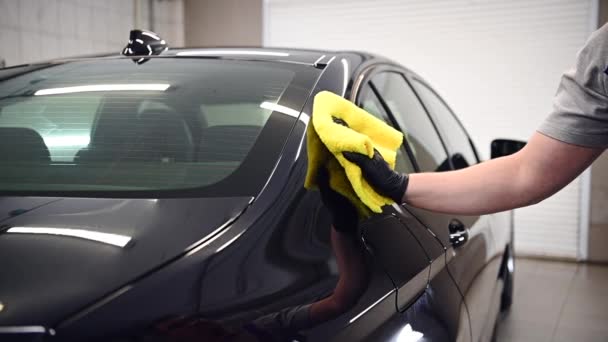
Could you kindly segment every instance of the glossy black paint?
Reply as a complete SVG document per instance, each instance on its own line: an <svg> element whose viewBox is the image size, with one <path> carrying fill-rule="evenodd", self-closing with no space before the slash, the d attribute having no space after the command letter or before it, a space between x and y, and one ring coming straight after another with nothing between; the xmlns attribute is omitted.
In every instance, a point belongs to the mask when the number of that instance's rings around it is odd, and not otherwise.
<svg viewBox="0 0 608 342"><path fill-rule="evenodd" d="M391 341L424 336L424 341L487 341L494 324L502 289L501 270L504 254L512 240L509 213L480 217L454 217L403 206L386 207L385 212L361 224L356 234L346 235L331 230L329 216L317 193L302 189L307 165L305 135L312 110L312 97L321 90L330 90L357 103L358 91L377 70L393 69L412 77L416 75L391 61L366 54L288 50L289 56L240 54L195 54L196 50L167 50L159 58L213 58L229 60L259 60L310 65L313 87L293 89L280 100L282 105L301 112L297 119L286 120L280 129L290 133L270 177L256 197L212 198L105 198L1 197L0 202L0 258L4 260L0 276L0 301L6 306L0 313L0 341L15 339L61 341L166 341L170 340L243 341L326 341ZM19 226L63 226L129 235L134 240L122 248L80 238L6 233L7 229ZM330 303L304 323L290 319L302 306L330 299ZM456 248L450 239L450 227L456 219L465 228L469 238ZM9 327L43 326L42 333L2 334ZM17 66L6 77L20 74ZM251 52L270 50L246 49Z"/></svg>
<svg viewBox="0 0 608 342"><path fill-rule="evenodd" d="M0 274L0 291L5 308L2 313L2 325L18 325L25 321L46 326L53 326L67 316L77 312L83 305L94 302L99 298L178 259L201 243L225 223L235 219L248 205L252 198L229 198L197 199L81 199L72 198L52 199L31 198L31 202L42 201L48 202L1 223L9 229L4 231L0 240L0 257L3 261L3 270ZM132 238L126 246L122 247L83 238L46 234L17 234L10 231L16 227L55 227L83 229L88 231L124 235ZM15 204L23 199L3 198L1 202Z"/></svg>

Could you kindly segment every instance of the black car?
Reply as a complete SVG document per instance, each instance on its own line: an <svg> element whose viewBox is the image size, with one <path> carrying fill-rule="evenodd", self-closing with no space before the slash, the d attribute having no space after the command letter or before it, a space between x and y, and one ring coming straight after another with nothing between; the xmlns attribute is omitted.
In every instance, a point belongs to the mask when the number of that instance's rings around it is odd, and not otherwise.
<svg viewBox="0 0 608 342"><path fill-rule="evenodd" d="M448 171L480 163L475 146L453 113L431 87L413 72L389 60L365 53L268 49L171 49L145 56L105 55L4 68L0 72L0 341L58 341L490 341L500 309L508 309L513 289L513 234L511 212L478 217L461 217L394 205L367 220L351 233L332 232L330 217L317 192L302 188L307 166L306 135L315 94L325 89L343 96L408 135L397 157L397 169L404 172Z"/></svg>

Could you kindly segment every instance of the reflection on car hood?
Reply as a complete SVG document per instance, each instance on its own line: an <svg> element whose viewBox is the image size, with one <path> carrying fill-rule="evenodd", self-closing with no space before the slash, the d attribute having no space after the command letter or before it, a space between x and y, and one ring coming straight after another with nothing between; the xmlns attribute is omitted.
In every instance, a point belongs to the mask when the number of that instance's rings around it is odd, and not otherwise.
<svg viewBox="0 0 608 342"><path fill-rule="evenodd" d="M0 315L0 326L15 325L51 325L76 312L109 293L182 255L215 230L244 210L250 201L250 197L195 199L120 199L42 198L4 197L0 203L1 215L16 210L0 223L0 302L4 305Z"/></svg>
<svg viewBox="0 0 608 342"><path fill-rule="evenodd" d="M34 210L50 203L62 200L59 198L37 197L0 197L0 225L4 221L12 217L18 216L23 214L29 211Z"/></svg>

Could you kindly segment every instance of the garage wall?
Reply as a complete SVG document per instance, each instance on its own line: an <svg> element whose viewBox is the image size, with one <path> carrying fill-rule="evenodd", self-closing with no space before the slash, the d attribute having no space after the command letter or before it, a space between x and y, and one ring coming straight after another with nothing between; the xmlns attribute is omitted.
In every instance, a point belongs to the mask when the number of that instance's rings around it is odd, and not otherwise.
<svg viewBox="0 0 608 342"><path fill-rule="evenodd" d="M600 26L606 23L608 23L608 0L599 0L599 17L598 26Z"/></svg>
<svg viewBox="0 0 608 342"><path fill-rule="evenodd" d="M185 37L186 45L192 47L219 46L262 46L262 0L185 0Z"/></svg>
<svg viewBox="0 0 608 342"><path fill-rule="evenodd" d="M531 135L551 110L551 100L556 91L561 73L573 64L576 53L588 36L597 17L597 9L593 0L447 0L439 1L411 0L407 1L385 0L370 1L344 0L324 1L266 0L265 45L329 49L366 50L387 56L413 69L433 84L455 110L475 140L483 156L488 158L490 141L498 136L526 140ZM555 196L538 205L515 211L516 249L521 254L578 258L582 253L579 243L579 226L585 225L585 215L589 211L581 211L582 198L588 198L588 183L582 187L578 179Z"/></svg>
<svg viewBox="0 0 608 342"><path fill-rule="evenodd" d="M183 46L183 0L155 0L152 7L154 8L153 21L155 27L150 28L150 16L148 10L151 1L145 0L43 0L0 0L0 58L5 59L7 66L61 57L104 52L118 52L127 43L129 31L136 26L155 30L173 46Z"/></svg>

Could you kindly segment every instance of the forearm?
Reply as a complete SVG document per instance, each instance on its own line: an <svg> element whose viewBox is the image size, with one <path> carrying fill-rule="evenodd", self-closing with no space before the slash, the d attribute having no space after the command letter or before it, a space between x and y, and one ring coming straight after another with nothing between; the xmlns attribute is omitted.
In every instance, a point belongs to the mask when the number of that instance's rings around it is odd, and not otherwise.
<svg viewBox="0 0 608 342"><path fill-rule="evenodd" d="M512 209L536 203L550 196L568 184L582 172L602 153L603 149L595 149L567 144L537 133L532 136L525 148L513 155L488 161L462 170L437 173L423 173L410 175L409 184L403 198L404 202L423 209L452 214L473 215L485 214Z"/></svg>
<svg viewBox="0 0 608 342"><path fill-rule="evenodd" d="M472 215L484 214L506 210L531 204L534 196L528 191L522 191L517 181L520 168L513 165L512 156L489 161L464 169L455 171L411 174L408 187L403 199L404 202L416 207L433 211L453 214Z"/></svg>

